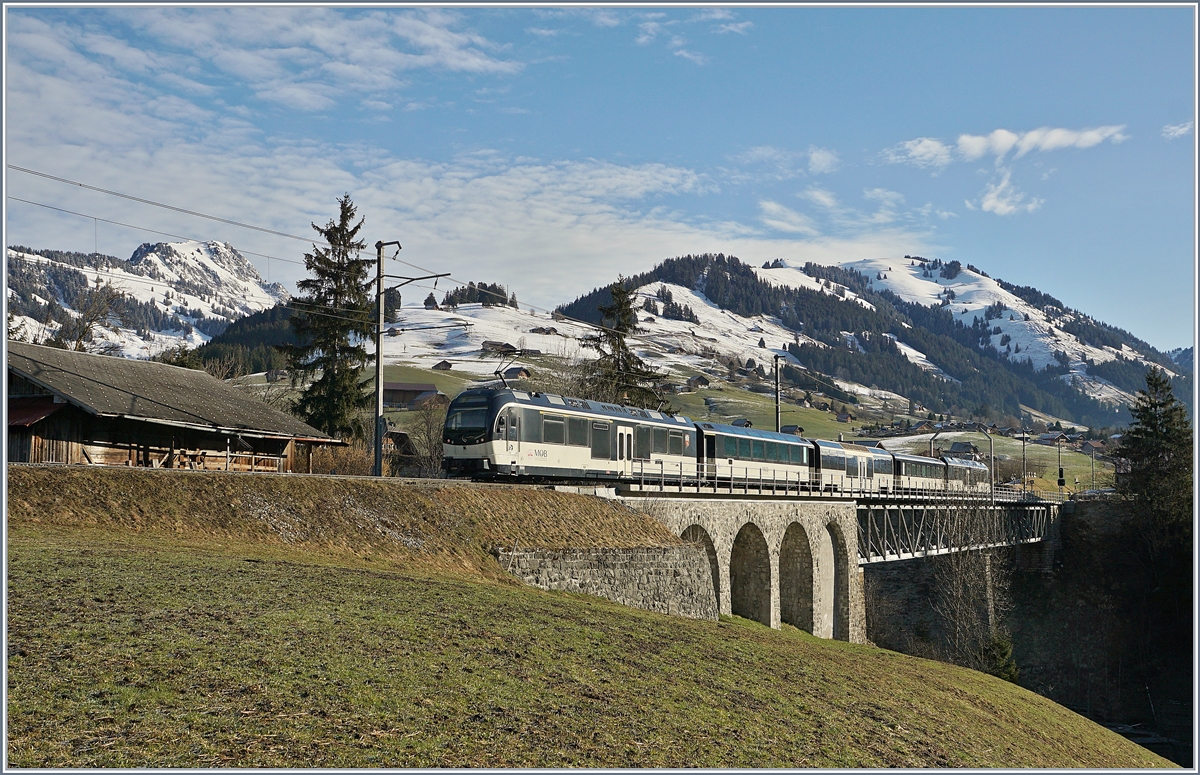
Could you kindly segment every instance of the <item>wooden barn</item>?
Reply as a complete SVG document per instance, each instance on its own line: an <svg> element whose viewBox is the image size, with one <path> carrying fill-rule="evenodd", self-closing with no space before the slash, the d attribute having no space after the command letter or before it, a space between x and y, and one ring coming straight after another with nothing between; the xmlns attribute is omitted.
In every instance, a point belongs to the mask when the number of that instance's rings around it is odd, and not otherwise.
<svg viewBox="0 0 1200 775"><path fill-rule="evenodd" d="M8 341L8 462L88 464L241 471L308 472L314 446L344 443L201 371L152 362L91 354Z"/></svg>

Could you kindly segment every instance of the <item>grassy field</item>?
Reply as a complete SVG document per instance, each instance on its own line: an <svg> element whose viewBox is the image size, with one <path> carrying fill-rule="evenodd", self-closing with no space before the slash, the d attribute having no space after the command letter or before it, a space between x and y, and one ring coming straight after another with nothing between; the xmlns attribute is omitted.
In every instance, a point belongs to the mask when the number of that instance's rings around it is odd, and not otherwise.
<svg viewBox="0 0 1200 775"><path fill-rule="evenodd" d="M594 545L607 545L639 530L638 543L675 540L632 511L547 491L475 488L465 500L402 484L333 479L12 467L10 473L8 540L8 765L17 767L256 766L819 766L1114 767L1169 766L1160 758L1036 695L990 676L865 646L818 640L789 627L777 632L740 619L698 622L627 609L595 598L527 589L506 577L485 548L499 537L520 535L524 546L559 544L573 524Z"/></svg>

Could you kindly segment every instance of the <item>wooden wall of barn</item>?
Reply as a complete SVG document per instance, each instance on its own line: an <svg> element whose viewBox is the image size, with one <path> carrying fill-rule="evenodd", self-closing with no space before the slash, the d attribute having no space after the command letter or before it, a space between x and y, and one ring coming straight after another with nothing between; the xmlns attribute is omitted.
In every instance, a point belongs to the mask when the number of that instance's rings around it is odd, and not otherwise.
<svg viewBox="0 0 1200 775"><path fill-rule="evenodd" d="M267 439L243 437L241 441L222 434L117 418L94 417L73 406L67 406L27 428L9 427L8 460L14 462L82 464L182 468L209 470L305 472L310 470L310 445L287 439Z"/></svg>

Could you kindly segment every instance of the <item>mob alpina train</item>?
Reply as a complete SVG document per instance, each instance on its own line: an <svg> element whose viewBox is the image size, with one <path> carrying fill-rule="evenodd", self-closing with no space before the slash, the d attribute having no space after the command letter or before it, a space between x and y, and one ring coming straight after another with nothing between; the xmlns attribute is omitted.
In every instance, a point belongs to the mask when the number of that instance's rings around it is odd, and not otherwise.
<svg viewBox="0 0 1200 775"><path fill-rule="evenodd" d="M451 403L443 430L444 468L450 476L506 481L536 481L573 483L666 482L723 488L743 484L770 485L773 491L844 493L915 494L941 492L986 494L990 485L989 468L975 461L891 453L882 449L716 423L700 422L647 409L506 388L466 390Z"/></svg>

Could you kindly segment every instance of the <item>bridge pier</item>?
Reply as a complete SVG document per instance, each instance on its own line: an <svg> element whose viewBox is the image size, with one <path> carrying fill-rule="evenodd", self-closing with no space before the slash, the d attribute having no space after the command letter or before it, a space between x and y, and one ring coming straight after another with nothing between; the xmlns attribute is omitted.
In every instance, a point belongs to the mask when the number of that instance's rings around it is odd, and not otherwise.
<svg viewBox="0 0 1200 775"><path fill-rule="evenodd" d="M714 590L720 612L750 618L777 629L785 622L823 638L866 642L862 576L858 566L858 522L854 500L799 501L670 497L649 497L628 493L626 502L655 516L677 535L704 547L714 572Z"/></svg>

